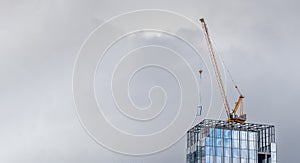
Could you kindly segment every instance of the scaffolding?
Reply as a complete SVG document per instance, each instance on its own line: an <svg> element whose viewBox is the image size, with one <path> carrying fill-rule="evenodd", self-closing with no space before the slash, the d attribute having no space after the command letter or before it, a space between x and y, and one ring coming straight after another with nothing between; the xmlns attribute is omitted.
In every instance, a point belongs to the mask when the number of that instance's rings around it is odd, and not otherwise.
<svg viewBox="0 0 300 163"><path fill-rule="evenodd" d="M275 126L273 125L262 124L227 122L229 121L215 120L205 119L187 132L187 163L228 163L236 163L234 162L243 163L276 163L276 154L275 131Z"/></svg>

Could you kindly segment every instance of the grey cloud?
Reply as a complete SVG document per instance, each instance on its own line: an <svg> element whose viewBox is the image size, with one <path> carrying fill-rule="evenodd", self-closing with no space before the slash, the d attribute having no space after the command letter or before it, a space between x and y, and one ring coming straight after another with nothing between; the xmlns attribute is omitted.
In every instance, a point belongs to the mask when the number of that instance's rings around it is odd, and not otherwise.
<svg viewBox="0 0 300 163"><path fill-rule="evenodd" d="M36 1L23 2L1 1L0 24L0 109L0 139L0 161L5 162L147 162L185 162L185 142L184 138L172 147L158 154L142 157L133 157L116 154L103 148L90 139L83 130L77 118L72 97L72 70L77 52L82 42L92 30L104 20L121 13L144 8L156 8L174 11L187 16L197 23L199 17L205 17L217 46L236 80L237 80L246 97L245 107L249 117L249 121L275 124L277 128L278 154L279 162L299 162L297 155L297 140L300 135L297 129L297 121L299 112L297 101L299 96L299 48L298 44L299 32L299 2L291 0L283 1L219 1L133 1L125 3L120 1ZM191 36L191 39L195 39L199 36Z"/></svg>

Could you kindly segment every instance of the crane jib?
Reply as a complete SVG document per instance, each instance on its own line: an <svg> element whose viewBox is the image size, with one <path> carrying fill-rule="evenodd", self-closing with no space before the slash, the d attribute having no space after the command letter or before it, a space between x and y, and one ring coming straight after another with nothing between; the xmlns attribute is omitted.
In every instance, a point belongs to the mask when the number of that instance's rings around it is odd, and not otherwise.
<svg viewBox="0 0 300 163"><path fill-rule="evenodd" d="M233 122L244 123L246 120L246 114L244 114L242 101L244 97L242 96L240 91L236 85L235 86L240 95L237 102L236 103L233 110L231 111L227 96L224 87L221 75L217 62L214 49L212 45L212 43L211 39L209 35L207 26L203 18L199 20L201 22L204 33L205 38L207 43L211 61L214 69L214 71L218 85L222 98L223 104L225 108L227 115L228 118L228 122ZM239 115L236 113L239 108L240 108L240 115Z"/></svg>

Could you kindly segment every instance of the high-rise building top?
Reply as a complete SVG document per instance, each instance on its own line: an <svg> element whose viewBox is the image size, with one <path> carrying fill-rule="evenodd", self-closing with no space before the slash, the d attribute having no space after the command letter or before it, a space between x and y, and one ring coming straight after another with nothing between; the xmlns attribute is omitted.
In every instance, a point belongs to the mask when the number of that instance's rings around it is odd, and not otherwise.
<svg viewBox="0 0 300 163"><path fill-rule="evenodd" d="M276 154L275 131L275 127L272 125L261 124L247 123L238 123L219 120L213 120L205 119L187 132L187 163L276 163Z"/></svg>

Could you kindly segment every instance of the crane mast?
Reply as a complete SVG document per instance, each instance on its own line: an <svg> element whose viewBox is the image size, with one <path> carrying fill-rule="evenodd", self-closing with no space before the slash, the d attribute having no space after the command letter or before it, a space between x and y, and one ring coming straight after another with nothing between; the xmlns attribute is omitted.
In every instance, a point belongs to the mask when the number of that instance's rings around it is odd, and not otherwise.
<svg viewBox="0 0 300 163"><path fill-rule="evenodd" d="M237 86L235 86L240 95L238 100L235 105L231 113L231 111L227 96L224 87L221 75L216 58L214 48L213 48L211 39L209 35L207 26L203 18L199 20L201 22L205 37L210 55L210 57L214 70L217 81L220 91L223 100L224 108L225 108L228 119L228 122L233 122L244 123L246 120L246 114L244 114L242 103L242 99L244 98L240 92ZM237 110L241 107L240 117L237 113L236 114Z"/></svg>

